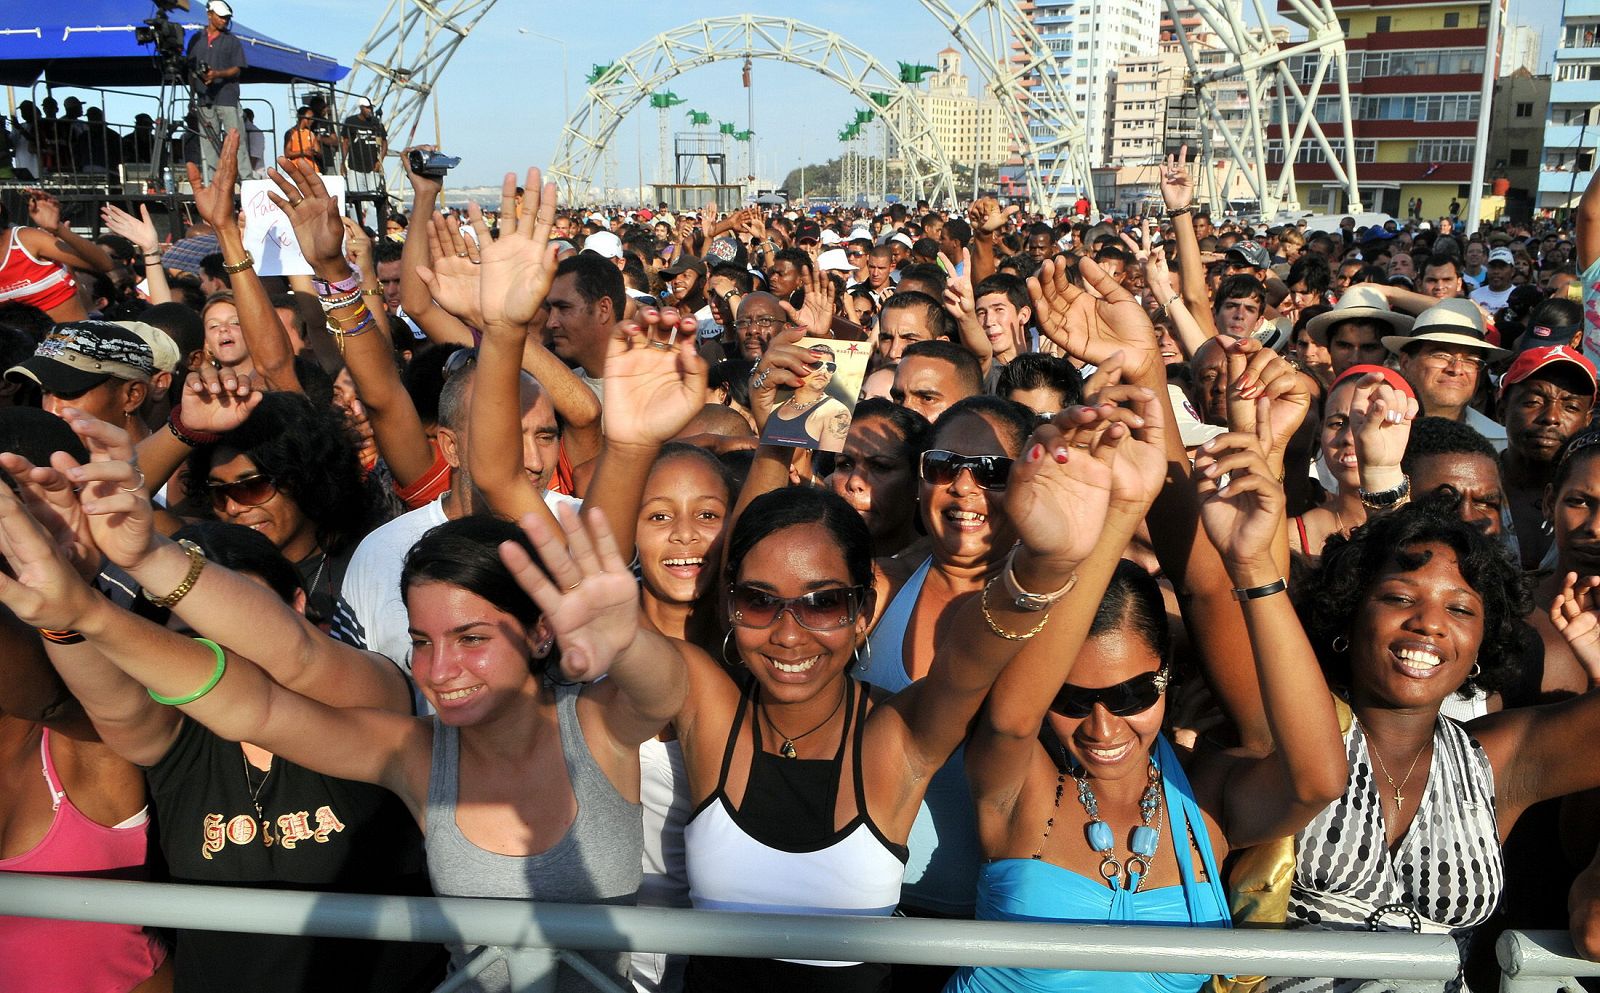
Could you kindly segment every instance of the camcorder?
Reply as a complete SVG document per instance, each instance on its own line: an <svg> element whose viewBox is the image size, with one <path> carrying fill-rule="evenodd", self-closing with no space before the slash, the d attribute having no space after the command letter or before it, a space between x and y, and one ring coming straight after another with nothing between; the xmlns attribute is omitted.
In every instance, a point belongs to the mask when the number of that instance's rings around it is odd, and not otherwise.
<svg viewBox="0 0 1600 993"><path fill-rule="evenodd" d="M188 0L156 0L156 12L154 16L143 20L140 26L135 28L135 39L138 44L153 46L155 59L162 72L164 81L170 83L184 83L198 91L204 90L206 73L209 67L187 56L185 50L185 33L182 25L171 20L168 11L175 9L188 9Z"/></svg>
<svg viewBox="0 0 1600 993"><path fill-rule="evenodd" d="M411 150L409 154L409 163L411 171L418 176L441 179L453 168L460 164L460 157L449 156L437 151Z"/></svg>

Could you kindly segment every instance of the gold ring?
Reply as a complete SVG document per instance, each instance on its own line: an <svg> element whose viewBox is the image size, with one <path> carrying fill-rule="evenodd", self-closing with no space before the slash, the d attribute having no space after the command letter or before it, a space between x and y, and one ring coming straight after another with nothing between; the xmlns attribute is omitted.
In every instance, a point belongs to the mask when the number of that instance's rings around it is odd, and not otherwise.
<svg viewBox="0 0 1600 993"><path fill-rule="evenodd" d="M301 198L290 201L291 208L296 208L307 199L303 197Z"/></svg>
<svg viewBox="0 0 1600 993"><path fill-rule="evenodd" d="M571 586L563 589L563 593L569 593L579 588L581 585L582 580L581 579Z"/></svg>

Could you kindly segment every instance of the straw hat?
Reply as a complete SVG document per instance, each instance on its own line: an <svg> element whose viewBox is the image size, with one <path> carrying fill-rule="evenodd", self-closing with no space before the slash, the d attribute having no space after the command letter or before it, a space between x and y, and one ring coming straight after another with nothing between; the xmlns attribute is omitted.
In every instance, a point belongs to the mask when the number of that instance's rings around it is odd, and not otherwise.
<svg viewBox="0 0 1600 993"><path fill-rule="evenodd" d="M1326 346L1332 326L1343 321L1355 319L1372 320L1387 324L1397 332L1409 331L1413 325L1413 318L1393 311L1381 291L1367 284L1358 284L1347 289L1333 309L1308 320L1306 330L1317 343Z"/></svg>
<svg viewBox="0 0 1600 993"><path fill-rule="evenodd" d="M1443 300L1426 310L1416 318L1409 335L1393 335L1382 338L1382 344L1397 356L1412 345L1429 342L1467 347L1483 351L1485 361L1492 363L1511 356L1512 351L1492 345L1488 342L1482 316L1476 304L1468 300L1456 298Z"/></svg>

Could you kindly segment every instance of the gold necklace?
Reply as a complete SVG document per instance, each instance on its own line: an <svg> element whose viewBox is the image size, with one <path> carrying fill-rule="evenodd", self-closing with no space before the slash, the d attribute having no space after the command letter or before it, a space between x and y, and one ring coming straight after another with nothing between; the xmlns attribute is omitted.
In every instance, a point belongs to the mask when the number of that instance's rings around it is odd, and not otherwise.
<svg viewBox="0 0 1600 993"><path fill-rule="evenodd" d="M1389 785L1394 791L1393 800L1396 806L1397 816L1402 810L1404 799L1403 789L1409 781L1421 756L1427 749L1432 740L1425 742L1414 758L1403 780L1397 786L1388 772L1383 759L1376 747L1372 746L1370 736L1368 736L1369 745L1368 752L1377 759L1381 771Z"/></svg>

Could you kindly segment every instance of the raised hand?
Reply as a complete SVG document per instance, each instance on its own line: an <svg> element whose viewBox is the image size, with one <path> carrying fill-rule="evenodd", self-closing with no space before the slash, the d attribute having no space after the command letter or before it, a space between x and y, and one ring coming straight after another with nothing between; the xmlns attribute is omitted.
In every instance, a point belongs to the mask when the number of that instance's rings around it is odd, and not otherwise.
<svg viewBox="0 0 1600 993"><path fill-rule="evenodd" d="M0 553L9 567L9 573L0 570L0 601L25 623L40 628L55 630L75 629L101 597L75 571L52 537L33 517L8 487L0 486Z"/></svg>
<svg viewBox="0 0 1600 993"><path fill-rule="evenodd" d="M1311 398L1304 379L1287 360L1255 339L1230 339L1223 337L1218 339L1226 351L1229 382L1227 397L1230 430L1255 432L1256 400L1269 399L1273 443L1264 450L1270 465L1281 471L1287 445L1309 411Z"/></svg>
<svg viewBox="0 0 1600 993"><path fill-rule="evenodd" d="M1040 426L1024 444L1022 457L1013 465L1005 494L1006 511L1028 553L1037 558L1075 566L1089 556L1104 529L1113 486L1113 471L1121 443L1129 436L1128 427L1096 408L1072 407Z"/></svg>
<svg viewBox="0 0 1600 993"><path fill-rule="evenodd" d="M431 261L428 265L418 265L415 272L428 288L433 301L444 310L470 327L483 330L485 322L482 312L481 270L478 243L462 235L458 219L435 212L428 219L425 227Z"/></svg>
<svg viewBox="0 0 1600 993"><path fill-rule="evenodd" d="M51 194L41 189L30 189L26 191L29 197L28 206L29 218L33 225L52 234L60 227L62 218L60 202Z"/></svg>
<svg viewBox="0 0 1600 993"><path fill-rule="evenodd" d="M339 214L337 200L329 194L314 164L309 159L278 157L278 169L268 169L268 177L277 187L282 196L268 191L269 198L289 219L303 254L316 271L327 269L335 272L345 264L342 255L344 227ZM218 179L224 171L219 167ZM225 146L223 156L228 154Z"/></svg>
<svg viewBox="0 0 1600 993"><path fill-rule="evenodd" d="M1141 519L1159 494L1166 481L1168 466L1164 440L1165 423L1157 391L1122 383L1123 356L1119 351L1100 366L1084 386L1084 405L1095 409L1103 419L1124 424L1130 435L1120 443L1110 499L1110 508Z"/></svg>
<svg viewBox="0 0 1600 993"><path fill-rule="evenodd" d="M640 324L623 325L612 337L604 368L605 397L603 433L609 445L656 447L676 436L703 407L706 401L708 366L696 349L695 319L672 308L640 310Z"/></svg>
<svg viewBox="0 0 1600 993"><path fill-rule="evenodd" d="M752 372L750 383L751 409L758 433L764 429L767 420L779 405L778 391L783 388L798 389L815 370L816 356L808 349L796 344L802 338L808 336L807 328L792 324L771 337L765 351Z"/></svg>
<svg viewBox="0 0 1600 993"><path fill-rule="evenodd" d="M1139 382L1160 363L1156 336L1151 320L1129 291L1089 257L1078 262L1081 276L1099 298L1073 284L1068 276L1069 260L1062 256L1046 261L1037 274L1027 280L1029 295L1041 331L1069 355L1083 362L1099 365L1117 351L1124 352L1124 380Z"/></svg>
<svg viewBox="0 0 1600 993"><path fill-rule="evenodd" d="M135 569L149 551L155 535L154 511L143 473L139 470L131 437L122 429L97 419L76 408L66 408L63 417L89 450L90 463L80 464L68 454L59 452L52 457L52 465L80 488L78 496L88 531L97 548L111 561L126 569Z"/></svg>
<svg viewBox="0 0 1600 993"><path fill-rule="evenodd" d="M540 169L529 168L520 209L501 217L499 239L492 239L476 204L469 205L469 220L479 237L478 248L481 258L480 289L482 317L486 324L526 328L544 305L557 267L556 250L549 243L557 206L556 184L543 184ZM515 174L507 173L501 186L503 202L513 199L516 186Z"/></svg>
<svg viewBox="0 0 1600 993"><path fill-rule="evenodd" d="M342 217L346 241L346 259L358 274L375 274L373 258L373 241L364 228L353 219L348 217Z"/></svg>
<svg viewBox="0 0 1600 993"><path fill-rule="evenodd" d="M564 679L587 682L603 676L616 658L632 644L639 630L639 601L637 583L621 555L602 512L593 508L581 518L568 506L559 511L564 536L539 515L528 514L521 522L549 575L532 562L525 549L512 541L500 545L501 558L516 580L542 610L542 625L548 628L560 650L560 669Z"/></svg>
<svg viewBox="0 0 1600 993"><path fill-rule="evenodd" d="M1283 488L1265 455L1275 446L1269 400L1264 397L1257 399L1253 431L1232 430L1203 444L1195 462L1197 489L1202 501L1201 518L1208 535L1234 577L1277 571L1270 553L1286 507Z"/></svg>
<svg viewBox="0 0 1600 993"><path fill-rule="evenodd" d="M968 214L969 222L977 233L991 234L1006 226L1018 211L1018 206L1014 204L1002 208L996 199L991 197L984 197L974 202L969 209Z"/></svg>
<svg viewBox="0 0 1600 993"><path fill-rule="evenodd" d="M234 187L237 180L237 160L240 135L237 129L230 129L224 139L211 184L203 184L200 167L192 162L187 164L187 173L193 192L195 207L203 219L219 231L237 227L238 221L234 198Z"/></svg>
<svg viewBox="0 0 1600 993"><path fill-rule="evenodd" d="M1569 573L1565 577L1562 589L1550 607L1550 617L1553 624L1563 636L1588 675L1591 687L1600 686L1600 591L1600 576L1579 577L1576 573Z"/></svg>
<svg viewBox="0 0 1600 993"><path fill-rule="evenodd" d="M1168 155L1160 173L1160 187L1165 207L1169 212L1187 207L1192 204L1194 195L1194 183L1188 172L1187 161L1188 150L1186 144L1180 147L1177 157Z"/></svg>
<svg viewBox="0 0 1600 993"><path fill-rule="evenodd" d="M240 427L259 403L267 388L264 379L255 371L242 377L228 367L218 368L203 363L186 381L180 401L180 417L185 428L208 433L225 433Z"/></svg>
<svg viewBox="0 0 1600 993"><path fill-rule="evenodd" d="M1357 384L1349 412L1350 428L1354 441L1362 488L1371 491L1381 491L1400 484L1401 477L1400 465L1408 442L1412 421L1420 414L1418 401L1387 382L1380 373L1372 373L1363 377Z"/></svg>
<svg viewBox="0 0 1600 993"><path fill-rule="evenodd" d="M108 203L102 206L101 214L103 223L111 233L127 239L142 253L152 252L159 246L160 240L146 204L139 205L140 216L137 218L116 206Z"/></svg>
<svg viewBox="0 0 1600 993"><path fill-rule="evenodd" d="M806 272L803 285L805 293L803 305L797 309L786 300L779 302L793 324L805 330L805 336L825 338L831 338L837 291L833 280L813 264Z"/></svg>

